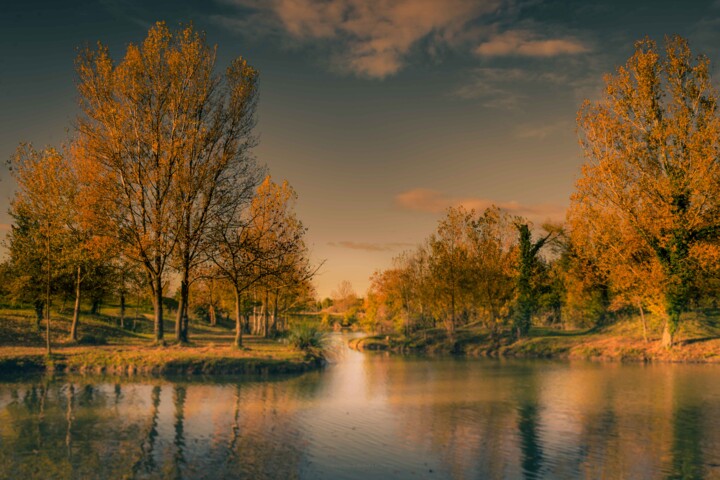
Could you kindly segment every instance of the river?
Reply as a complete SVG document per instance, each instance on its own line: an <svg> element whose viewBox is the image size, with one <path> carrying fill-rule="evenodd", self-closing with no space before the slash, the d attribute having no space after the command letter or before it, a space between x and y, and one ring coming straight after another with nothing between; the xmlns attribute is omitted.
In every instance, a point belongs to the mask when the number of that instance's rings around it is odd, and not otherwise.
<svg viewBox="0 0 720 480"><path fill-rule="evenodd" d="M609 479L720 478L720 367L704 365L632 365L571 362L412 358L355 352L341 346L345 338L335 335L334 363L324 370L293 377L262 379L120 379L97 377L42 377L0 380L0 478L133 478L366 479L605 478Z"/></svg>

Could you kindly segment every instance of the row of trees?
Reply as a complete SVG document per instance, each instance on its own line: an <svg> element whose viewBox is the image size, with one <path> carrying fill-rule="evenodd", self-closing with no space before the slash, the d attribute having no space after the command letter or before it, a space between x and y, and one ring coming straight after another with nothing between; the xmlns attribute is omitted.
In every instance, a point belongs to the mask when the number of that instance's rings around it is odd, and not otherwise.
<svg viewBox="0 0 720 480"><path fill-rule="evenodd" d="M452 208L433 235L418 250L397 257L394 268L375 274L366 302L366 321L372 329L402 328L406 330L443 323L451 334L457 325L480 321L495 333L508 326L520 335L527 331L533 318L558 319L562 313L566 319L595 324L607 321L610 313L623 310L643 315L647 309L664 319L663 344L671 347L683 313L691 307L709 304L716 298L720 267L720 124L716 90L710 79L710 63L705 56L693 56L685 39L677 36L666 39L664 53L648 38L637 43L635 53L616 74L607 76L605 96L597 102L585 102L578 115L580 140L586 160L564 226L549 227L534 241L528 223L493 208L480 214ZM540 254L543 246L553 246L544 259Z"/></svg>
<svg viewBox="0 0 720 480"><path fill-rule="evenodd" d="M451 336L459 326L480 322L494 334L500 334L506 326L519 335L526 334L530 327L530 317L542 306L554 308L553 292L548 287L552 282L551 267L538 253L546 243L557 238L555 228L548 226L551 231L538 239L533 239L528 224L521 217L514 217L495 207L480 213L460 207L450 209L433 234L415 250L403 253L394 260L394 268L375 273L365 300L365 326L373 330L387 331L393 329L409 333L417 329L443 326Z"/></svg>
<svg viewBox="0 0 720 480"><path fill-rule="evenodd" d="M49 329L51 297L62 276L73 275L76 295L71 337L76 340L82 292L97 286L97 279L113 272L123 311L126 280L132 279L152 293L155 342L163 342L163 301L170 275L175 275L180 284L175 336L180 343L188 341L191 284L209 280L227 283L235 299L236 345L242 345L242 319L250 302L247 297L262 284L266 309L271 295L277 304L283 293L306 290L313 273L303 239L306 229L294 214L295 193L288 183L275 184L255 162L250 150L256 143L257 72L242 58L235 58L222 76L215 72L216 49L207 45L204 35L188 27L172 33L162 22L152 27L142 45L130 45L122 61L114 62L105 46L85 50L77 60L78 84L81 112L75 136L62 151L51 148L40 150L22 144L10 165L19 188L10 210L15 222L9 238L10 253L9 268L17 274L18 288L45 315Z"/></svg>

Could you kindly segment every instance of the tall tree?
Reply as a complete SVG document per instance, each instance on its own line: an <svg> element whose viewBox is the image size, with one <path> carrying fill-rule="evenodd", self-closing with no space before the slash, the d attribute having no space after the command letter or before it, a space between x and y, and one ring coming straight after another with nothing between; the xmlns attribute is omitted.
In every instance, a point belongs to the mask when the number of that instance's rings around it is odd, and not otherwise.
<svg viewBox="0 0 720 480"><path fill-rule="evenodd" d="M531 326L531 321L538 304L538 290L533 280L536 276L539 265L538 253L551 237L552 232L534 241L528 223L518 222L516 226L518 233L518 248L519 252L517 266L517 298L515 303L514 320L514 328L516 335L520 337L528 333Z"/></svg>
<svg viewBox="0 0 720 480"><path fill-rule="evenodd" d="M193 72L186 89L187 106L183 114L189 124L184 127L184 149L179 165L175 212L178 216L177 246L175 254L176 266L180 274L180 298L176 328L177 339L182 342L188 342L188 311L190 286L198 264L208 259L202 254L206 251L211 226L222 212L237 202L245 203L251 197L259 179L259 170L248 153L255 142L252 132L255 123L255 113L257 93L257 72L241 57L232 62L223 80L212 74L215 57L214 51L206 46L203 37L187 29L181 33L192 45L193 57L185 60L188 64L187 71Z"/></svg>
<svg viewBox="0 0 720 480"><path fill-rule="evenodd" d="M449 208L446 218L440 221L436 233L432 235L429 242L432 254L430 268L437 282L435 291L437 298L438 313L442 318L449 335L453 337L458 321L458 315L467 290L463 287L467 284L468 246L468 234L470 230L474 211L468 212L463 206L456 208Z"/></svg>
<svg viewBox="0 0 720 480"><path fill-rule="evenodd" d="M582 205L595 214L586 220L597 223L597 228L617 228L638 237L640 245L650 253L648 261L657 264L662 274L661 288L667 318L663 339L665 346L672 346L682 313L687 308L694 279L694 257L699 247L720 239L720 198L717 194L720 183L720 120L717 109L717 94L711 83L709 61L705 56L693 57L685 39L675 36L667 39L663 56L650 38L638 41L634 55L615 74L606 77L607 88L603 99L597 102L586 101L578 115L581 143L587 160L572 200L573 208Z"/></svg>
<svg viewBox="0 0 720 480"><path fill-rule="evenodd" d="M512 223L520 220L494 206L487 209L473 221L470 233L470 256L469 261L471 289L476 307L482 313L481 317L487 327L493 334L497 334L504 327L510 312L516 292L517 263L518 257L517 240Z"/></svg>
<svg viewBox="0 0 720 480"><path fill-rule="evenodd" d="M256 73L242 58L235 59L222 79L214 73L215 49L207 46L203 35L188 27L173 33L161 21L150 29L142 45L129 45L122 61L115 63L104 46L84 51L78 59L80 105L83 113L78 122L85 153L95 163L98 182L104 189L103 199L112 201L106 208L112 232L125 247L125 254L142 264L153 294L155 341L163 342L163 280L175 252L176 267L181 272L182 298L177 333L180 340L186 339L189 285L208 227L220 205L220 192L243 187L237 184L251 170L247 154L253 143L251 132L254 121Z"/></svg>

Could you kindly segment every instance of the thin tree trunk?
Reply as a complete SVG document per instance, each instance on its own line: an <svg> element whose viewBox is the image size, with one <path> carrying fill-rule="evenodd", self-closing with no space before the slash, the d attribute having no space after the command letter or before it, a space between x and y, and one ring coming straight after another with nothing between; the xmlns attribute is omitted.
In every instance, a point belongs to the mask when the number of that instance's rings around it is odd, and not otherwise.
<svg viewBox="0 0 720 480"><path fill-rule="evenodd" d="M71 341L77 341L77 330L79 322L80 312L81 290L81 267L77 266L76 286L75 299L74 310L69 337Z"/></svg>
<svg viewBox="0 0 720 480"><path fill-rule="evenodd" d="M644 342L648 344L647 326L646 319L644 315L644 310L641 302L639 302L638 305L641 317L642 324L643 330L643 334Z"/></svg>
<svg viewBox="0 0 720 480"><path fill-rule="evenodd" d="M181 343L188 343L188 313L189 291L189 269L187 266L183 268L183 277L181 281L180 296L180 303L179 303L175 329L176 340Z"/></svg>
<svg viewBox="0 0 720 480"><path fill-rule="evenodd" d="M217 322L217 317L214 305L211 303L209 307L209 311L210 323L211 326L216 326Z"/></svg>
<svg viewBox="0 0 720 480"><path fill-rule="evenodd" d="M267 288L265 291L264 305L263 326L263 337L267 338L269 331L269 292Z"/></svg>
<svg viewBox="0 0 720 480"><path fill-rule="evenodd" d="M44 315L45 306L43 300L37 299L34 304L35 308L36 320L36 326L39 333L41 327L41 323L43 319Z"/></svg>
<svg viewBox="0 0 720 480"><path fill-rule="evenodd" d="M276 289L275 292L274 304L273 308L272 319L271 329L270 330L273 334L277 332L278 328L277 321L278 323L278 313L279 289Z"/></svg>
<svg viewBox="0 0 720 480"><path fill-rule="evenodd" d="M52 353L51 349L50 336L50 300L51 278L50 253L50 241L48 235L47 242L47 273L46 296L46 351L49 357Z"/></svg>
<svg viewBox="0 0 720 480"><path fill-rule="evenodd" d="M210 321L211 326L216 326L217 322L215 307L214 300L214 278L211 278L210 283L210 305L209 309Z"/></svg>
<svg viewBox="0 0 720 480"><path fill-rule="evenodd" d="M124 288L123 288L120 293L120 325L121 329L125 329L125 323L126 305L126 301Z"/></svg>
<svg viewBox="0 0 720 480"><path fill-rule="evenodd" d="M162 279L160 275L157 275L154 279L153 291L154 299L153 297L154 315L154 330L155 342L159 344L163 344L164 338L163 313L162 294L163 290L162 285Z"/></svg>
<svg viewBox="0 0 720 480"><path fill-rule="evenodd" d="M240 349L243 345L242 326L241 314L240 301L240 291L236 285L235 290L235 316L236 324L235 347Z"/></svg>

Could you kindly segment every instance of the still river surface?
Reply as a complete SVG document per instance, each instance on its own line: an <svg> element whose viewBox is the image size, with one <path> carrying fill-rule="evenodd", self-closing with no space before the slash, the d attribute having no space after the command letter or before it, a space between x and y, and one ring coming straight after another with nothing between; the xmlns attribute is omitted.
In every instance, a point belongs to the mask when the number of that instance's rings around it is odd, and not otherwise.
<svg viewBox="0 0 720 480"><path fill-rule="evenodd" d="M720 367L692 365L633 365L559 362L411 358L358 353L339 346L334 364L322 371L294 377L251 380L223 379L118 379L98 377L71 377L0 380L0 478L108 478L391 479L596 478L601 479L720 478Z"/></svg>

